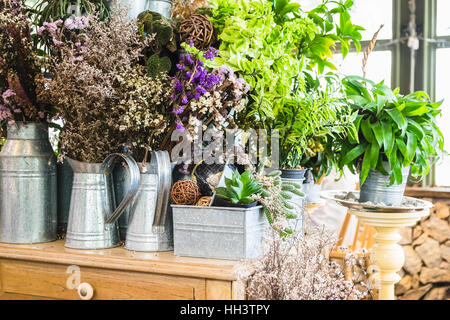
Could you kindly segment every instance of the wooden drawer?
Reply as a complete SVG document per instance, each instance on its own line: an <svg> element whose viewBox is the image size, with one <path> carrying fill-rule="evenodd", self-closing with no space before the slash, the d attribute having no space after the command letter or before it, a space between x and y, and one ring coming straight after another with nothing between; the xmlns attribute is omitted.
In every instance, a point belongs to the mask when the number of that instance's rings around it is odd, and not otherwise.
<svg viewBox="0 0 450 320"><path fill-rule="evenodd" d="M89 283L94 289L94 299L165 299L169 300L184 299L205 299L206 291L206 280L179 276L163 275L148 273L120 271L87 267L80 267L80 282ZM68 288L67 282L71 274L67 273L68 265L12 260L0 260L0 299L2 294L6 297L15 295L19 296L23 295L59 299L79 299L77 290Z"/></svg>

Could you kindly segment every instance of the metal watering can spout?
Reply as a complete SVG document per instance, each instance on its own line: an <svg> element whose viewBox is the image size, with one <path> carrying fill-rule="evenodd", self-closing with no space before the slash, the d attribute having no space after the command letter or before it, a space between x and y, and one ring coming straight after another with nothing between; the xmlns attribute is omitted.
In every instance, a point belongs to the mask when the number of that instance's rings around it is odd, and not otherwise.
<svg viewBox="0 0 450 320"><path fill-rule="evenodd" d="M127 207L131 204L138 191L140 180L140 171L138 165L131 155L117 153L107 156L102 164L102 170L106 177L105 181L106 187L106 196L111 197L111 201L115 210L111 214L111 207L107 205L108 201L104 201L105 219L106 224L112 224L116 222L124 212ZM121 161L125 161L130 171L130 185L129 189L121 203L116 207L114 188L112 181L112 174L114 167L114 165Z"/></svg>

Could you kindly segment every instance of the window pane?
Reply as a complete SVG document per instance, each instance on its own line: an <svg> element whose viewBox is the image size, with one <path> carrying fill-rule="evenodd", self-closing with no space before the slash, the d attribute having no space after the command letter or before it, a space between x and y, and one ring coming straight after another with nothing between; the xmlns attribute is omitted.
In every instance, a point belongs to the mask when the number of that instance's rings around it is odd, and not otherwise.
<svg viewBox="0 0 450 320"><path fill-rule="evenodd" d="M378 36L378 39L392 39L392 0L354 0L354 4L351 10L352 22L365 28L366 30L362 32L363 40L371 40L375 32L376 32L382 23L384 27ZM303 9L307 11L322 3L322 0L296 0L294 1L300 3Z"/></svg>
<svg viewBox="0 0 450 320"><path fill-rule="evenodd" d="M371 40L374 34L379 28L381 24L385 25L378 35L378 39L391 39L393 34L392 32L393 26L392 20L393 18L393 7L392 0L369 0L371 1L363 0L354 0L355 3L351 13L353 23L363 26L366 30L362 32L363 40Z"/></svg>
<svg viewBox="0 0 450 320"><path fill-rule="evenodd" d="M450 1L446 0L438 0L437 3L437 35L439 36L450 35L450 22L449 18L450 6Z"/></svg>
<svg viewBox="0 0 450 320"><path fill-rule="evenodd" d="M386 85L391 86L391 71L392 55L391 51L375 51L370 54L367 66L366 67L367 72L366 77L371 80L377 82L384 80ZM340 72L344 75L357 75L362 76L362 63L363 55L362 53L358 54L351 52L347 56L343 62L341 54L336 54L334 61Z"/></svg>
<svg viewBox="0 0 450 320"><path fill-rule="evenodd" d="M450 70L450 49L437 49L436 72L436 93L438 100L445 99L442 109L443 110L442 117L438 119L440 128L445 138L445 149L450 152L450 125L449 127L450 119L450 91L448 87L450 82L450 73L447 71ZM450 186L450 158L448 155L446 158L438 163L436 171L436 184L439 186Z"/></svg>

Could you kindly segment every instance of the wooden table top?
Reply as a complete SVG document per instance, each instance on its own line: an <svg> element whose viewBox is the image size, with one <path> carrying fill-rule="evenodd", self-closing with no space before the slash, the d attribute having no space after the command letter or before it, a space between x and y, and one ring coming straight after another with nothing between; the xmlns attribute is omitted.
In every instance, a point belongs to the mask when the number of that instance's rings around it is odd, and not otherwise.
<svg viewBox="0 0 450 320"><path fill-rule="evenodd" d="M8 259L52 263L68 265L74 265L107 269L141 272L202 278L231 281L238 280L237 274L243 263L238 261L219 260L198 258L180 257L174 256L173 252L137 252L125 250L123 246L115 248L102 250L77 250L64 247L64 239L59 241L42 244L22 245L0 244L0 259Z"/></svg>

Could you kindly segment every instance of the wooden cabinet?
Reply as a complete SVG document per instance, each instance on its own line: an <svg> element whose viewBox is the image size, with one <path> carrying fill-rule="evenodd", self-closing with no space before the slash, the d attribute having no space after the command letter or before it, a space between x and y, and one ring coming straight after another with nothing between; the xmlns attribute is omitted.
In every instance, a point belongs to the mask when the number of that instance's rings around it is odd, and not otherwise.
<svg viewBox="0 0 450 320"><path fill-rule="evenodd" d="M236 271L240 262L204 259L175 257L172 252L160 253L140 253L127 251L123 248L84 251L65 248L62 240L53 243L23 246L0 244L0 299L80 299L88 296L86 291L93 290L93 299L135 299L194 300L245 299L245 284L237 280ZM78 289L80 284L83 284L80 293Z"/></svg>

